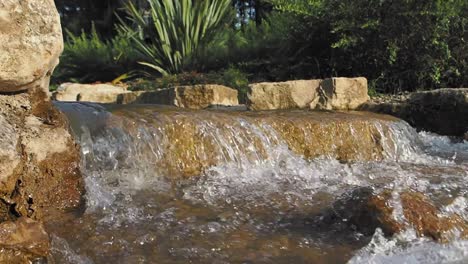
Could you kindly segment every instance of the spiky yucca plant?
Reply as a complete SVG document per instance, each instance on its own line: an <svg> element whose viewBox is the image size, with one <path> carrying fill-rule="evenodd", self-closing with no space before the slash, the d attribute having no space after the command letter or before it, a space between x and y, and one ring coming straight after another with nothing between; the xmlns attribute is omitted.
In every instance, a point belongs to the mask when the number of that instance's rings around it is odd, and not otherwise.
<svg viewBox="0 0 468 264"><path fill-rule="evenodd" d="M138 49L147 57L147 61L140 62L164 75L178 73L182 71L183 66L187 64L196 54L199 48L213 40L215 35L219 32L228 16L231 5L231 0L148 0L149 5L149 9L139 9L132 2L128 2L125 7L128 15L127 19L120 19L120 29L130 34Z"/></svg>

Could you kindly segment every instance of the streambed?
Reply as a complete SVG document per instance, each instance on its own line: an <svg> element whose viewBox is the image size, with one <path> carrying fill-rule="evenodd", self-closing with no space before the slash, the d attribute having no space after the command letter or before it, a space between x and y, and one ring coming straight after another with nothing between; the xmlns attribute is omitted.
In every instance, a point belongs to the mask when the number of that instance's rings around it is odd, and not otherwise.
<svg viewBox="0 0 468 264"><path fill-rule="evenodd" d="M405 122L370 114L356 113L317 113L305 111L248 113L217 110L193 111L153 106L103 107L91 104L59 103L58 107L67 114L81 147L86 189L86 203L80 211L70 213L67 217L48 224L48 230L53 236L53 255L57 263L424 263L468 263L468 240L455 239L446 244L438 244L427 239L417 237L412 229L391 238L385 238L379 229L370 235L361 233L345 223L321 223L318 215L341 197L358 188L367 187L377 192L384 189L401 190L409 189L426 193L444 211L458 214L468 220L468 143L424 132L418 133Z"/></svg>

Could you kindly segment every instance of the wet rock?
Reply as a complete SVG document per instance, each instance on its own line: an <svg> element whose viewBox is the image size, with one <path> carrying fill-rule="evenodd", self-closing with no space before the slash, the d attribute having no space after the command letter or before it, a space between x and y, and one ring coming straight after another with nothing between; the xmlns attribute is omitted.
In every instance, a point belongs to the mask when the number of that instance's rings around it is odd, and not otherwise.
<svg viewBox="0 0 468 264"><path fill-rule="evenodd" d="M149 164L155 164L159 175L170 175L174 177L187 177L201 175L208 167L244 159L255 161L268 159L269 155L277 155L271 150L284 142L291 151L308 159L327 157L346 162L353 161L382 160L385 155L394 155L398 149L394 149L393 135L390 127L400 120L388 116L357 112L342 113L290 111L273 114L269 112L239 112L185 111L174 108L141 107L132 109L116 109L113 116L107 120L105 126L100 126L99 131L110 131L110 128L119 129L128 135L140 135L144 137L145 143L140 152L142 156ZM128 153L116 152L117 158L125 159ZM139 144L136 137L130 136L134 141L130 145ZM153 118L157 112L157 119ZM146 132L141 132L143 127ZM151 147L151 143L157 150Z"/></svg>
<svg viewBox="0 0 468 264"><path fill-rule="evenodd" d="M43 91L34 89L26 93L11 95L0 95L0 121L3 125L0 130L3 135L0 140L0 144L5 147L0 150L0 154L3 158L0 162L0 209L0 220L13 220L21 216L25 216L37 219L45 219L52 216L57 212L76 207L80 204L83 187L81 176L79 169L80 157L79 151L69 131L68 123L65 118L51 103Z"/></svg>
<svg viewBox="0 0 468 264"><path fill-rule="evenodd" d="M337 110L354 110L358 108L369 100L367 83L367 79L362 77L357 78L334 78L326 79L321 82L319 91L320 93L320 99L318 105L318 109Z"/></svg>
<svg viewBox="0 0 468 264"><path fill-rule="evenodd" d="M428 197L421 193L412 191L394 192L387 190L375 195L370 188L360 188L345 196L334 204L332 212L328 217L336 221L338 219L351 225L367 235L371 235L377 228L381 228L386 235L392 235L400 232L410 227L416 231L417 235L431 238L439 242L448 242L458 237L468 238L468 222L457 214L445 215L438 209Z"/></svg>
<svg viewBox="0 0 468 264"><path fill-rule="evenodd" d="M21 1L15 0L1 0L0 6L0 92L15 92L29 89L38 86L47 89L50 75L57 64L63 48L63 41L59 15L57 11L53 0L46 0L42 1L28 0Z"/></svg>
<svg viewBox="0 0 468 264"><path fill-rule="evenodd" d="M266 82L253 84L249 86L248 102L250 110L264 110L287 109L294 109L315 108L319 100L318 91L321 81L322 80L299 80L293 81L271 83Z"/></svg>
<svg viewBox="0 0 468 264"><path fill-rule="evenodd" d="M139 104L154 104L171 105L183 108L198 109L204 109L214 105L223 106L235 106L239 105L238 100L238 91L228 87L220 85L195 85L191 86L181 86L172 88L162 89L150 92L136 92L120 95L117 103L126 104L132 103Z"/></svg>
<svg viewBox="0 0 468 264"><path fill-rule="evenodd" d="M45 260L50 251L50 242L49 237L42 224L31 219L23 217L14 222L4 222L0 224L0 263L30 263L36 260Z"/></svg>
<svg viewBox="0 0 468 264"><path fill-rule="evenodd" d="M393 115L403 119L412 125L419 129L445 135L463 137L468 130L468 93L468 88L446 88L430 91L416 92L409 95L401 96L394 96L384 100L378 98L362 106L361 110L371 111Z"/></svg>
<svg viewBox="0 0 468 264"><path fill-rule="evenodd" d="M53 99L60 101L81 101L99 103L116 103L120 94L127 93L126 87L121 86L117 86L110 84L90 84L68 83L63 83L53 94Z"/></svg>

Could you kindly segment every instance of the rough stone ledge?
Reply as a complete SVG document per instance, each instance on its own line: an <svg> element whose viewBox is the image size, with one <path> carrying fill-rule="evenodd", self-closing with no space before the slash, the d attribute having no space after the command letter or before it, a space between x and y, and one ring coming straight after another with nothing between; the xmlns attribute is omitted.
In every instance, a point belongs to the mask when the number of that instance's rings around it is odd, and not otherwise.
<svg viewBox="0 0 468 264"><path fill-rule="evenodd" d="M418 129L437 133L443 135L465 137L468 141L468 88L444 88L430 91L416 92L409 94L394 96L386 96L374 98L369 102L361 106L359 110L371 111L372 112L388 114L399 117Z"/></svg>

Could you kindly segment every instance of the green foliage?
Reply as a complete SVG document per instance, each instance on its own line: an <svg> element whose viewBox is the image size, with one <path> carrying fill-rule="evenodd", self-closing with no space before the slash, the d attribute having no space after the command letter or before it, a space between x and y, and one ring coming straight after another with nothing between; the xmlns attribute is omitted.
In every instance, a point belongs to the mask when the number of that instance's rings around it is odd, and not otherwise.
<svg viewBox="0 0 468 264"><path fill-rule="evenodd" d="M239 100L241 103L245 103L247 98L248 89L249 81L245 73L236 68L232 67L229 68L223 72L222 77L222 84L228 87L234 88L234 89L238 90L238 94Z"/></svg>
<svg viewBox="0 0 468 264"><path fill-rule="evenodd" d="M75 35L68 31L63 53L60 59L60 63L54 73L53 78L53 83L73 80L80 82L111 81L118 77L137 69L136 61L139 59L139 53L134 49L127 36L120 34L109 40L105 40L101 39L94 27L89 35L83 31L80 35Z"/></svg>
<svg viewBox="0 0 468 264"><path fill-rule="evenodd" d="M178 73L182 72L185 66L192 62L197 60L197 53L199 49L213 40L223 27L228 17L230 4L230 0L222 0L212 1L204 0L200 1L188 0L173 1L171 0L149 0L149 10L143 9L139 9L130 1L126 6L126 10L128 14L128 20L121 19L120 29L130 35L138 50L146 56L145 60L142 64L164 75Z"/></svg>
<svg viewBox="0 0 468 264"><path fill-rule="evenodd" d="M332 0L297 0L291 1L271 0L277 10L285 14L293 14L296 20L300 21L284 41L291 47L299 52L293 56L298 64L315 60L320 67L315 69L314 76L353 76L360 75L368 77L383 92L398 92L404 90L426 89L447 86L457 86L466 85L466 60L468 52L468 46L465 41L466 33L467 2L460 0L433 0L429 1L409 0L356 0L352 1ZM303 73L294 71L293 76L299 76ZM310 45L314 42L321 42L322 44Z"/></svg>

